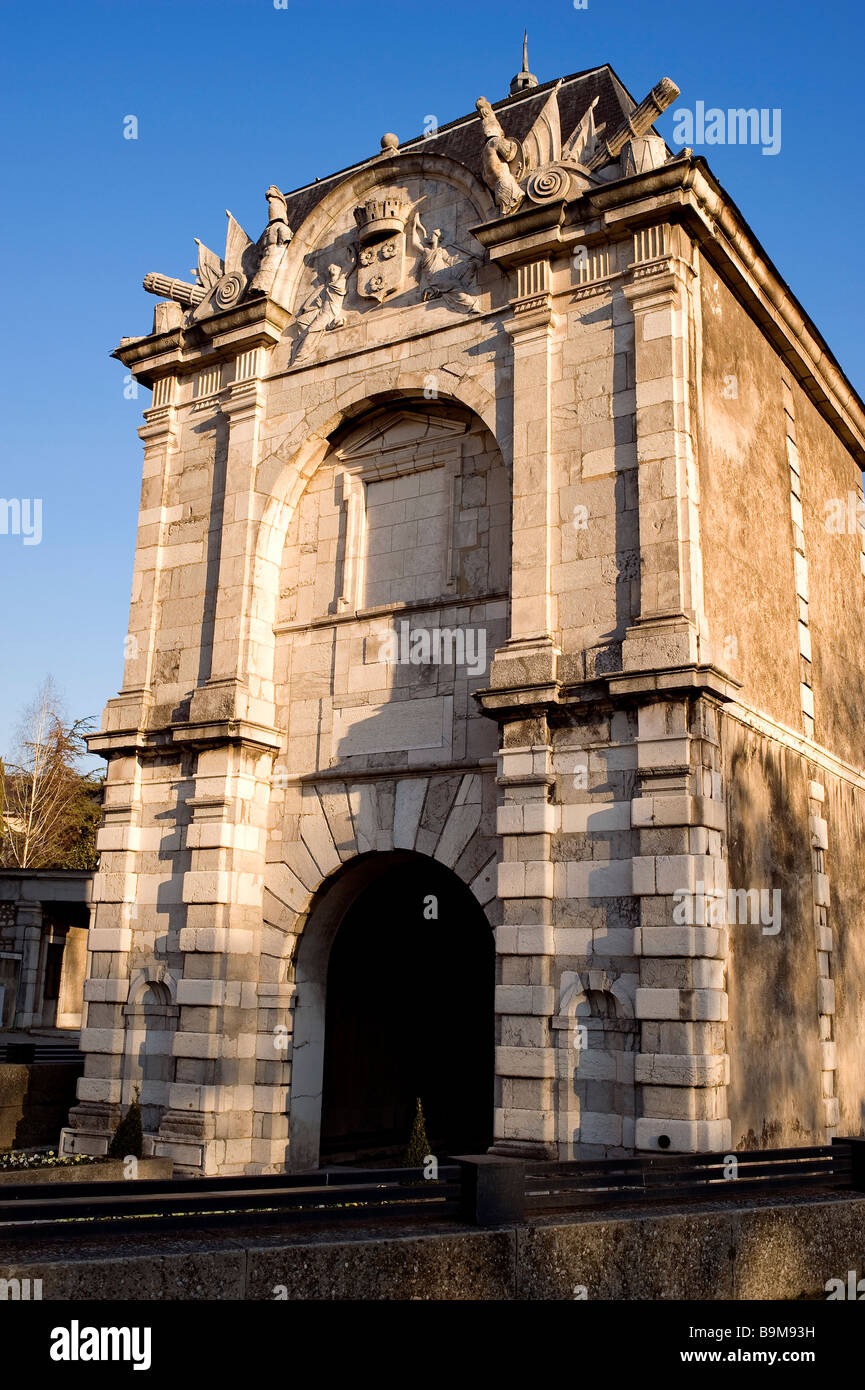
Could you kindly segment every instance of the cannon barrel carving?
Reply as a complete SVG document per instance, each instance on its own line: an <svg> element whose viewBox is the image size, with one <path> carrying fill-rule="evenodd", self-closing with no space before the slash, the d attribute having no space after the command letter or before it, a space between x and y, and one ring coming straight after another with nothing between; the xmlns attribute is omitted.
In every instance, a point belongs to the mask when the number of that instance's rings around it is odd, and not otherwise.
<svg viewBox="0 0 865 1390"><path fill-rule="evenodd" d="M597 151L587 162L588 169L594 170L617 158L628 141L641 137L649 130L654 122L679 95L679 89L671 79L664 77L635 109L606 139L600 141Z"/></svg>
<svg viewBox="0 0 865 1390"><path fill-rule="evenodd" d="M143 288L150 293L172 300L186 306L193 306L198 304L204 299L206 292L204 287L156 273L148 273L143 280Z"/></svg>

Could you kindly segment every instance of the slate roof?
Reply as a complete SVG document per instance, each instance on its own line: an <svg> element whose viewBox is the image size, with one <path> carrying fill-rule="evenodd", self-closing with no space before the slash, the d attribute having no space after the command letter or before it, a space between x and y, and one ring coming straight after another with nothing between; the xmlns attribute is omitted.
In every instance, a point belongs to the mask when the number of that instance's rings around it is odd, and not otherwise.
<svg viewBox="0 0 865 1390"><path fill-rule="evenodd" d="M559 88L558 99L563 140L568 138L595 97L599 98L595 113L596 126L606 125L608 135L622 117L635 109L636 103L608 64L563 78ZM445 155L466 166L480 179L483 138L478 112L474 111L440 127L435 137L415 136L400 144L399 153L422 150ZM492 103L508 136L520 140L525 138L555 85L553 80ZM350 173L373 163L374 157L354 164L312 184L286 194L288 221L294 232L326 194Z"/></svg>

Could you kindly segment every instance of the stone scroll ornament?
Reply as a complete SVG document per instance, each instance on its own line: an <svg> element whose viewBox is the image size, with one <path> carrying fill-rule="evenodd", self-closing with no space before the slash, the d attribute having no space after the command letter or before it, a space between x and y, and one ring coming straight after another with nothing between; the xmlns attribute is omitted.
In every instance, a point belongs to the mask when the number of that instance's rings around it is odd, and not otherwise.
<svg viewBox="0 0 865 1390"><path fill-rule="evenodd" d="M532 203L541 204L577 197L598 182L599 171L620 160L624 175L660 165L668 159L663 140L650 134L653 123L680 94L677 86L665 76L630 114L617 124L610 133L595 124L596 97L568 139L562 141L557 93L560 83L554 87L523 142L508 138L489 102L481 96L476 103L485 139L482 157L483 177L494 198L501 217L517 211L526 198Z"/></svg>
<svg viewBox="0 0 865 1390"><path fill-rule="evenodd" d="M286 199L273 184L266 193L269 209L268 224L258 242L254 243L230 212L226 212L228 222L224 257L220 258L197 238L198 262L194 272L196 284L154 273L146 275L142 285L147 291L178 303L189 309L184 322L189 326L215 312L234 307L248 294L269 294L292 234L286 218Z"/></svg>

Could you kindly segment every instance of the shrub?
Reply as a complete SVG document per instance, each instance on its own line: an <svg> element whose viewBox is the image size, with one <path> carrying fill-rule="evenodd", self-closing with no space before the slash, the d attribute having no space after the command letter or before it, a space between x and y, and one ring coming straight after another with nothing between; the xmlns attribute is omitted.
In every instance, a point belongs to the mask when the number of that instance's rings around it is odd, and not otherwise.
<svg viewBox="0 0 865 1390"><path fill-rule="evenodd" d="M416 1104L416 1110L411 1134L406 1152L405 1165L409 1167L416 1168L423 1167L425 1157L431 1152L430 1143L426 1131L421 1099L417 1097Z"/></svg>

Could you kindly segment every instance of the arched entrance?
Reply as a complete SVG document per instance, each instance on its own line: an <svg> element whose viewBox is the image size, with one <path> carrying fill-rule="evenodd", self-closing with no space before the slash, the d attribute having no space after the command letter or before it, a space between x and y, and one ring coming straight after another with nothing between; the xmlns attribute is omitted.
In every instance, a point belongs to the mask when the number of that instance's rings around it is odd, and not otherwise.
<svg viewBox="0 0 865 1390"><path fill-rule="evenodd" d="M418 1096L422 1100L430 1144L437 1156L457 1152L483 1152L492 1141L494 1050L494 938L482 909L464 882L451 869L421 854L397 851L363 856L346 865L324 888L312 908L301 939L297 964L298 1004L295 1016L290 1159L293 1168L328 1162L399 1160L407 1144Z"/></svg>

